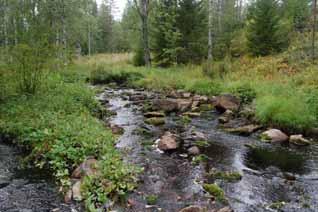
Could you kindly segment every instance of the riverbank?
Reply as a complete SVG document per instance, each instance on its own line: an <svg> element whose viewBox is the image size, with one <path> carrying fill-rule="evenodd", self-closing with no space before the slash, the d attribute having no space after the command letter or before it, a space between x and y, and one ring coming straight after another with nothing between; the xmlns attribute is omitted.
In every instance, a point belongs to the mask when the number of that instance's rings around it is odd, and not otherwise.
<svg viewBox="0 0 318 212"><path fill-rule="evenodd" d="M96 91L88 87L84 79L75 73L66 70L48 74L43 82L40 90L34 95L23 95L16 93L16 81L7 74L3 75L6 79L2 78L3 93L0 104L0 132L13 138L15 142L26 147L30 153L26 161L37 167L49 169L56 179L62 193L66 194L65 201L69 201L73 198L84 199L87 210L93 211L95 207L100 207L112 199L120 199L129 191L133 189L135 184L134 168L122 162L121 156L115 148L115 138L111 131L100 118L107 116L107 112L103 109L95 98ZM95 159L94 169L99 170L87 176L73 178L72 173L79 165L88 159ZM74 186L80 184L81 189L80 196L75 196Z"/></svg>

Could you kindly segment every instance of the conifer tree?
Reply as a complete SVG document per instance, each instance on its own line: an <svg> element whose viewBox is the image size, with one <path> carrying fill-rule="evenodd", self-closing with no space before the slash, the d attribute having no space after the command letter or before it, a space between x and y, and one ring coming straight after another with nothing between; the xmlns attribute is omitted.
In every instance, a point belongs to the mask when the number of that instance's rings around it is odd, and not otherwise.
<svg viewBox="0 0 318 212"><path fill-rule="evenodd" d="M288 37L283 25L280 24L280 18L278 14L278 2L275 0L257 0L250 8L248 20L248 32L247 36L248 42L248 47L251 53L256 56L263 56L268 55L272 53L279 52L285 48L288 44Z"/></svg>

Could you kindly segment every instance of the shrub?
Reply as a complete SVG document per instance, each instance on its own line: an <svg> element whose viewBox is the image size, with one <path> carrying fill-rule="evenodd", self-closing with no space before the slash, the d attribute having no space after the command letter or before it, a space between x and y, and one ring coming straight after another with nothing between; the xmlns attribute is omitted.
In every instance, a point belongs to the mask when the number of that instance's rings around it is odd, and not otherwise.
<svg viewBox="0 0 318 212"><path fill-rule="evenodd" d="M256 92L254 88L252 88L250 84L243 84L233 88L232 89L231 93L232 92L240 98L242 104L248 104L252 102L256 97Z"/></svg>
<svg viewBox="0 0 318 212"><path fill-rule="evenodd" d="M12 67L16 74L19 84L19 88L22 93L33 94L38 90L41 85L42 80L43 76L43 72L49 56L49 52L48 48L40 46L35 46L31 47L25 44L20 44L13 48L11 53L13 58L13 62Z"/></svg>
<svg viewBox="0 0 318 212"><path fill-rule="evenodd" d="M143 66L145 65L144 52L142 48L140 47L138 48L137 48L134 54L133 59L133 65L136 66Z"/></svg>
<svg viewBox="0 0 318 212"><path fill-rule="evenodd" d="M205 95L216 95L220 93L221 91L221 87L219 83L215 81L207 80L200 80L202 81L197 81L192 84L188 89L189 91L194 92L198 94Z"/></svg>

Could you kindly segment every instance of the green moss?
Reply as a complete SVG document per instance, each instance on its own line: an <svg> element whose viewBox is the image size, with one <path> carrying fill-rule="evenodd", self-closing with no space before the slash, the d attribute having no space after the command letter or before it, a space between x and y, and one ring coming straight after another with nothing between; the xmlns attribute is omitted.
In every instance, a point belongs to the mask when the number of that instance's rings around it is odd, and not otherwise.
<svg viewBox="0 0 318 212"><path fill-rule="evenodd" d="M210 145L208 141L197 141L195 142L196 146L203 147L209 147Z"/></svg>
<svg viewBox="0 0 318 212"><path fill-rule="evenodd" d="M155 205L157 203L158 197L157 195L148 195L146 198L147 204L150 205Z"/></svg>
<svg viewBox="0 0 318 212"><path fill-rule="evenodd" d="M164 125L165 123L165 118L149 118L145 120L145 123L151 125L157 126Z"/></svg>
<svg viewBox="0 0 318 212"><path fill-rule="evenodd" d="M274 209L278 210L282 208L283 208L286 203L284 202L274 202L276 203L272 203L269 207L272 209Z"/></svg>
<svg viewBox="0 0 318 212"><path fill-rule="evenodd" d="M194 164L200 164L201 162L205 162L209 159L208 158L206 155L203 154L193 157L192 162Z"/></svg>
<svg viewBox="0 0 318 212"><path fill-rule="evenodd" d="M210 176L215 179L219 179L224 180L230 182L234 182L238 181L242 179L242 175L240 173L236 172L221 172L217 171L219 172L214 172L210 173Z"/></svg>
<svg viewBox="0 0 318 212"><path fill-rule="evenodd" d="M225 197L224 191L217 185L215 184L204 184L203 186L204 190L215 197L218 201L225 202L227 201Z"/></svg>

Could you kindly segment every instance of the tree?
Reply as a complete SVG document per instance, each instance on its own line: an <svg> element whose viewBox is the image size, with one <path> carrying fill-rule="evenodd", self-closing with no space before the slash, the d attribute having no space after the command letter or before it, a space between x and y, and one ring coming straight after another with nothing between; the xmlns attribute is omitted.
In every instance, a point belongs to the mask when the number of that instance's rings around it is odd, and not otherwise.
<svg viewBox="0 0 318 212"><path fill-rule="evenodd" d="M250 7L248 21L248 35L247 33L248 45L249 51L256 56L263 56L268 55L275 52L279 52L288 46L288 37L283 25L280 22L280 18L278 14L278 2L275 0L256 0L256 2Z"/></svg>
<svg viewBox="0 0 318 212"><path fill-rule="evenodd" d="M213 0L208 0L208 58L209 60L213 60L213 53L212 55L213 47L213 36L212 38L213 28L212 24L213 22Z"/></svg>
<svg viewBox="0 0 318 212"><path fill-rule="evenodd" d="M312 5L313 11L313 15L312 32L312 59L314 63L315 57L315 45L316 33L317 11L317 0L313 0L313 7Z"/></svg>
<svg viewBox="0 0 318 212"><path fill-rule="evenodd" d="M155 19L154 41L153 45L154 57L154 61L160 66L166 67L177 63L178 53L180 49L177 45L180 38L180 34L177 25L176 17L177 15L177 0L163 0L159 2L156 12Z"/></svg>
<svg viewBox="0 0 318 212"><path fill-rule="evenodd" d="M149 44L149 37L148 18L150 10L150 0L134 0L134 4L137 11L141 19L142 42L143 46L144 58L146 66L150 67L151 65L151 60Z"/></svg>

